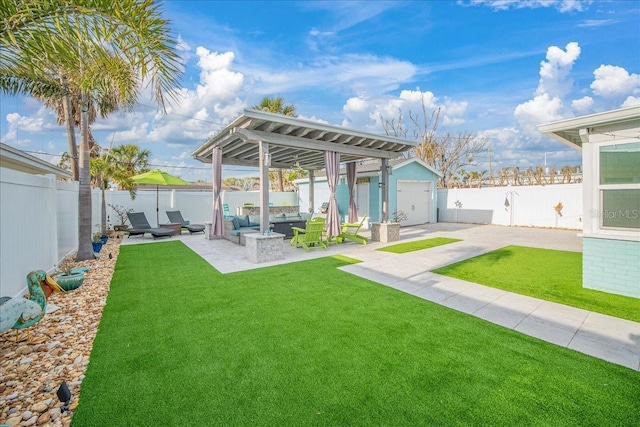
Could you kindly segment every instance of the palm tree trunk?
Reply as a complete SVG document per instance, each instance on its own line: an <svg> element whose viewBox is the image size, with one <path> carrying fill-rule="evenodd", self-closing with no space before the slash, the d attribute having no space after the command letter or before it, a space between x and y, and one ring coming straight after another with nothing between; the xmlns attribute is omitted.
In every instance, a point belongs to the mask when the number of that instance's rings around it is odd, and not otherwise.
<svg viewBox="0 0 640 427"><path fill-rule="evenodd" d="M278 191L280 192L284 192L284 184L283 173L283 169L279 168L278 170L277 168L278 184Z"/></svg>
<svg viewBox="0 0 640 427"><path fill-rule="evenodd" d="M76 260L81 261L92 259L94 258L91 236L91 197L90 174L90 154L88 125L88 101L87 96L83 91L81 107L82 108L81 119L81 137L79 169L79 190L78 223L79 228L78 239L78 250Z"/></svg>
<svg viewBox="0 0 640 427"><path fill-rule="evenodd" d="M65 90L65 95L63 101L63 106L68 139L70 163L72 178L75 182L79 180L78 163L78 154L75 135L75 130L71 104L69 88L65 76L60 76L61 82Z"/></svg>
<svg viewBox="0 0 640 427"><path fill-rule="evenodd" d="M105 185L103 181L101 179L101 231L104 236L106 234L107 226L106 202L105 191Z"/></svg>

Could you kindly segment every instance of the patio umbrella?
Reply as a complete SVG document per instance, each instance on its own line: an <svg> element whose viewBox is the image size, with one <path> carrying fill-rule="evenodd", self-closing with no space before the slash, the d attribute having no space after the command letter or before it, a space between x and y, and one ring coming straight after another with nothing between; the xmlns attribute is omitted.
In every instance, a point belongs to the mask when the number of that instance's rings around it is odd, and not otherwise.
<svg viewBox="0 0 640 427"><path fill-rule="evenodd" d="M157 169L152 171L147 172L131 177L131 181L137 184L156 184L156 200L157 226L159 226L159 192L158 187L161 185L166 186L170 185L175 186L189 185L190 183L180 178Z"/></svg>

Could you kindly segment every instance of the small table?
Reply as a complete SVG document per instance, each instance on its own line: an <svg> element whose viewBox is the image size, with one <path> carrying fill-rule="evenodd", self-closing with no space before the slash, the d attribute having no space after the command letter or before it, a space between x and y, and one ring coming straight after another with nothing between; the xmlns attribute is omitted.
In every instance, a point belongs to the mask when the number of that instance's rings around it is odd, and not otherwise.
<svg viewBox="0 0 640 427"><path fill-rule="evenodd" d="M182 224L178 223L168 223L166 224L160 224L159 227L164 228L171 229L174 231L173 235L180 235L182 232Z"/></svg>
<svg viewBox="0 0 640 427"><path fill-rule="evenodd" d="M284 258L283 239L285 236L280 233L273 233L266 235L259 233L245 233L246 244L245 248L247 259L256 263L267 262L282 259Z"/></svg>

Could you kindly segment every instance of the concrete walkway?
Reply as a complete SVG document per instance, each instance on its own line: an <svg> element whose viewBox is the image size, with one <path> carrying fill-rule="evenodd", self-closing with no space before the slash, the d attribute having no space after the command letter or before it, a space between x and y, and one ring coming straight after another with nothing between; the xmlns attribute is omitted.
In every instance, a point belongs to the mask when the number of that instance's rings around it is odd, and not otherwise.
<svg viewBox="0 0 640 427"><path fill-rule="evenodd" d="M285 245L285 260L259 264L251 263L245 256L243 247L224 240L205 240L201 235L184 235L177 237L222 273L227 273L337 254L345 255L363 261L341 268L345 271L376 282L540 339L640 371L640 323L591 312L435 274L431 270L509 245L516 245L581 252L582 240L575 231L443 223L401 228L401 241L438 237L454 237L463 241L402 255L374 250L388 244L373 242L365 246L352 243L329 246L328 250L317 249L308 252ZM152 239L124 238L122 244L130 244L154 241Z"/></svg>

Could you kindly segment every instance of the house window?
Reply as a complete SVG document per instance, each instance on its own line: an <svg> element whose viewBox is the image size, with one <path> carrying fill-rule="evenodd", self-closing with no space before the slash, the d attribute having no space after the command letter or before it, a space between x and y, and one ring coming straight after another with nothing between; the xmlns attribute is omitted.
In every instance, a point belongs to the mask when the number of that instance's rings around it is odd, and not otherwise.
<svg viewBox="0 0 640 427"><path fill-rule="evenodd" d="M602 146L599 149L599 171L600 227L608 229L630 229L635 230L640 229L640 143L628 143Z"/></svg>

